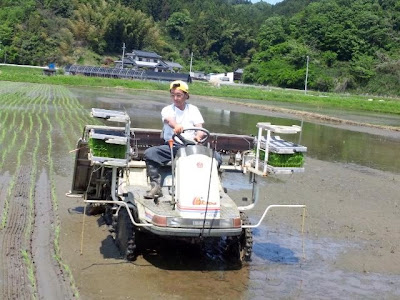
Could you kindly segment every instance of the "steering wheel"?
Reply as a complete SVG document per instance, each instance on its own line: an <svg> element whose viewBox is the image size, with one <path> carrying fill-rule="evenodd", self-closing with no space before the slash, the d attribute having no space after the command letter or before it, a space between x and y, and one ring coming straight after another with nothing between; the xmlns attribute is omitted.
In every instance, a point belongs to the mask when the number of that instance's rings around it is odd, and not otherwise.
<svg viewBox="0 0 400 300"><path fill-rule="evenodd" d="M191 128L187 128L182 131L182 133L186 132L187 131L202 131L203 133L203 137L198 142L198 143L203 144L208 140L210 136L210 132L206 129L201 127L193 127ZM172 139L177 143L185 146L192 145L196 145L196 142L189 140L185 138L180 134L173 134Z"/></svg>

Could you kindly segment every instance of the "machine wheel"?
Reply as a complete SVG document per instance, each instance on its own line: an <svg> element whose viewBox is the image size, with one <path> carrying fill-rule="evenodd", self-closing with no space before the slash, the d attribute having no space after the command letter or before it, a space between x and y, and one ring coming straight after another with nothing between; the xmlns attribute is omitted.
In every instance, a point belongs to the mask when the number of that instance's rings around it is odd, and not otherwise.
<svg viewBox="0 0 400 300"><path fill-rule="evenodd" d="M90 216L103 214L105 210L105 206L104 204L92 203L86 203L85 211L86 215ZM96 198L91 195L90 195L87 193L85 193L84 196L84 200L97 200Z"/></svg>
<svg viewBox="0 0 400 300"><path fill-rule="evenodd" d="M226 253L229 257L234 263L242 264L251 260L252 251L253 243L252 232L250 228L244 228L239 236L233 237L228 238L228 243ZM247 216L242 212L240 212L240 215L243 225L249 225L251 224Z"/></svg>
<svg viewBox="0 0 400 300"><path fill-rule="evenodd" d="M91 203L88 203L86 207L86 215L90 216L99 215L103 213L104 213L105 209L104 205Z"/></svg>
<svg viewBox="0 0 400 300"><path fill-rule="evenodd" d="M119 249L121 254L126 260L130 261L134 261L137 255L136 246L136 235L133 224L130 219L127 211L125 208L121 208L118 214L116 227L115 234L115 240L116 244Z"/></svg>

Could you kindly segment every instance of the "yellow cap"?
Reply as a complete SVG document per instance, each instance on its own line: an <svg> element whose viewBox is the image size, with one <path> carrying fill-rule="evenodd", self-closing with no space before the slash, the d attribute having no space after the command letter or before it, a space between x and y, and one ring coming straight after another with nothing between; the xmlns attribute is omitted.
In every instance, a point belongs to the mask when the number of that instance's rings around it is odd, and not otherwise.
<svg viewBox="0 0 400 300"><path fill-rule="evenodd" d="M178 89L186 93L188 93L189 89L188 84L186 82L179 80L177 80L170 83L170 90L174 89Z"/></svg>

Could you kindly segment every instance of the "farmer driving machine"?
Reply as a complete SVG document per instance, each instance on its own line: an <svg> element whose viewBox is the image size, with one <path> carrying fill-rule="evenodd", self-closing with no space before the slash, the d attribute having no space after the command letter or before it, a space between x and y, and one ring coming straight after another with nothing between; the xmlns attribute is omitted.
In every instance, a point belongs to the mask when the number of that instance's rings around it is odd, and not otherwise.
<svg viewBox="0 0 400 300"><path fill-rule="evenodd" d="M120 127L89 125L85 126L82 138L78 140L72 186L71 195L80 195L84 198L86 215L101 210L112 229L115 242L124 258L130 261L134 260L140 252L141 242L137 237L155 236L159 238L182 239L191 242L198 242L207 239L223 239L225 243L224 251L231 261L239 263L250 260L253 246L252 229L260 226L268 211L273 207L304 208L304 205L268 205L257 224L251 225L245 213L254 207L258 199L255 192L256 176L266 176L270 174L290 174L304 171L302 166L303 154L306 148L271 135L271 133L280 133L287 134L300 132L300 126L276 126L269 123L258 123L258 137L228 134L214 134L203 128L191 128L185 130L203 130L203 139L198 144L188 140L177 134L169 144L177 143L181 145L171 163L161 168L162 196L156 200L143 198L149 185L143 153L148 147L163 144L159 130L132 128L129 116L123 112L100 109L92 109L91 116L124 125ZM221 184L220 175L223 170L239 171L249 174L253 186L250 205L239 206L231 198ZM215 157L215 151L230 157L219 166Z"/></svg>

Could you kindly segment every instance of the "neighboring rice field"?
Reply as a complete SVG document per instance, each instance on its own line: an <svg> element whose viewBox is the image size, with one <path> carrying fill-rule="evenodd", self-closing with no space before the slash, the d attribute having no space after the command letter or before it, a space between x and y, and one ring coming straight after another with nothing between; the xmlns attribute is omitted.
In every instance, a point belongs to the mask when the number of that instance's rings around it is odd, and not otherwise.
<svg viewBox="0 0 400 300"><path fill-rule="evenodd" d="M1 187L0 215L1 235L3 242L0 246L1 259L6 273L10 264L21 269L26 282L29 282L29 291L24 291L25 287L19 282L17 276L4 274L2 278L8 278L9 285L17 287L17 292L10 289L2 290L2 299L20 298L25 298L26 294L32 293L36 299L38 295L37 285L34 273L36 273L31 243L35 228L35 223L40 223L40 216L35 210L36 202L40 200L36 195L38 188L47 190L51 205L49 215L53 216L52 225L52 243L53 249L49 250L59 266L68 277L73 286L74 293L77 294L69 268L63 263L59 245L60 224L58 217L58 202L56 190L57 159L54 153L64 153L67 160L71 163L73 158L69 151L74 148L76 140L85 124L93 121L77 100L65 87L39 84L4 82L0 80L0 168L2 180ZM38 187L39 175L44 172L47 176L47 186Z"/></svg>

